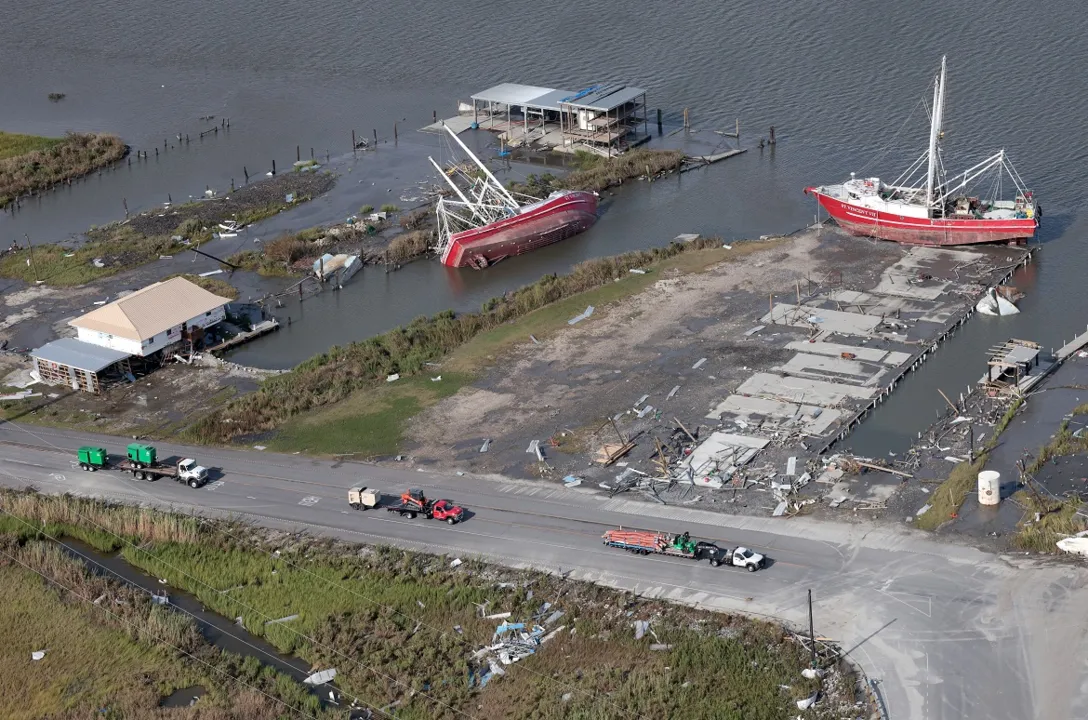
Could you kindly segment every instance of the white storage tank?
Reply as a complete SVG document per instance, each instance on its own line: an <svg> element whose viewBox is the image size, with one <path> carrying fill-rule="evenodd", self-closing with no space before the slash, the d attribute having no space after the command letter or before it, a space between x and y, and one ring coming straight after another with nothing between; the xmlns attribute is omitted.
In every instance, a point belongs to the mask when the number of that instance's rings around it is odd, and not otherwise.
<svg viewBox="0 0 1088 720"><path fill-rule="evenodd" d="M1000 501L1000 473L995 471L988 470L978 473L978 496L980 504L985 505L998 505Z"/></svg>

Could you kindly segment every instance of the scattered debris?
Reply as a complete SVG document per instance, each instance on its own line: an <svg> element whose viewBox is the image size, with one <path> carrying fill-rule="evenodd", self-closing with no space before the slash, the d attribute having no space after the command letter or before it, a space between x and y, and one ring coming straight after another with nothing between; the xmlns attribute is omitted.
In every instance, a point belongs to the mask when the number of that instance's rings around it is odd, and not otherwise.
<svg viewBox="0 0 1088 720"><path fill-rule="evenodd" d="M304 679L304 684L313 686L325 684L331 681L337 674L337 670L333 668L327 670L316 672Z"/></svg>
<svg viewBox="0 0 1088 720"><path fill-rule="evenodd" d="M44 650L31 652L32 660L39 661L45 657L46 651Z"/></svg>
<svg viewBox="0 0 1088 720"><path fill-rule="evenodd" d="M386 380L388 381L386 382L392 382L396 381L400 379L400 377L399 373L395 373L387 376Z"/></svg>
<svg viewBox="0 0 1088 720"><path fill-rule="evenodd" d="M614 463L633 449L637 445L632 440L622 444L616 443L607 443L603 445L598 449L594 461L606 467Z"/></svg>
<svg viewBox="0 0 1088 720"><path fill-rule="evenodd" d="M486 453L489 449L492 442L490 438L486 438L483 442L479 450L480 453Z"/></svg>
<svg viewBox="0 0 1088 720"><path fill-rule="evenodd" d="M708 359L704 357L697 361L692 367L692 370L697 369L703 365L707 360Z"/></svg>
<svg viewBox="0 0 1088 720"><path fill-rule="evenodd" d="M295 620L299 618L299 614L293 614L278 619L266 621L265 625L273 624L277 624L289 622Z"/></svg>
<svg viewBox="0 0 1088 720"><path fill-rule="evenodd" d="M538 439L534 439L530 444L526 451L528 454L535 454L539 462L544 462L544 457L542 448Z"/></svg>
<svg viewBox="0 0 1088 720"><path fill-rule="evenodd" d="M571 475L567 475L563 480L565 488L573 488L579 486L582 482L582 478L576 477Z"/></svg>
<svg viewBox="0 0 1088 720"><path fill-rule="evenodd" d="M450 568L455 568L461 565L463 561L459 558L455 558L450 564Z"/></svg>
<svg viewBox="0 0 1088 720"><path fill-rule="evenodd" d="M812 707L816 702L819 696L819 692L818 691L811 696L797 701L796 702L798 709L804 710Z"/></svg>
<svg viewBox="0 0 1088 720"><path fill-rule="evenodd" d="M668 394L667 393L666 399L670 399L677 393L681 386L677 385L672 388Z"/></svg>
<svg viewBox="0 0 1088 720"><path fill-rule="evenodd" d="M590 304L584 312L568 320L568 325L574 325L588 318L593 314L595 307Z"/></svg>

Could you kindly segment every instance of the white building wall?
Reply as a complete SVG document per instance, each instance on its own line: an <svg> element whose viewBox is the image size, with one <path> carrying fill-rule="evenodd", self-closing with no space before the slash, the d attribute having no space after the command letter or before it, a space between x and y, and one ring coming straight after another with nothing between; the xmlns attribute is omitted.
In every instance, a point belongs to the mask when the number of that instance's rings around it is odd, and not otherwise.
<svg viewBox="0 0 1088 720"><path fill-rule="evenodd" d="M77 328L77 336L79 340L128 353L133 355L146 357L182 339L182 325L178 325L141 342L118 337L83 328ZM188 327L209 328L225 319L225 306L221 306L213 310L191 319L184 324Z"/></svg>
<svg viewBox="0 0 1088 720"><path fill-rule="evenodd" d="M140 344L138 341L118 337L104 333L80 327L77 330L77 336L78 340L99 346L109 348L134 355L141 355Z"/></svg>

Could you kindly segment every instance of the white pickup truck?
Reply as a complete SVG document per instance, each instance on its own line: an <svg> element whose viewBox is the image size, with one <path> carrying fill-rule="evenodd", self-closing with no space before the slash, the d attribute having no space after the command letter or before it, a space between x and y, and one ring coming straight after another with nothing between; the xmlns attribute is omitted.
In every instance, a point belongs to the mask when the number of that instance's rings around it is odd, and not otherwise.
<svg viewBox="0 0 1088 720"><path fill-rule="evenodd" d="M751 572L764 568L766 564L766 557L745 547L739 547L732 549L715 547L715 552L709 552L704 550L703 554L708 558L711 565L715 567L725 564L737 567L742 567Z"/></svg>

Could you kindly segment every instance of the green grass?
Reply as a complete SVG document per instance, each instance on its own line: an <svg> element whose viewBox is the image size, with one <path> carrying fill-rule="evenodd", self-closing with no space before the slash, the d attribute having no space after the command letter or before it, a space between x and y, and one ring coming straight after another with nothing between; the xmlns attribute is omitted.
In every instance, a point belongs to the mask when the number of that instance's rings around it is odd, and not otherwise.
<svg viewBox="0 0 1088 720"><path fill-rule="evenodd" d="M89 714L103 705L154 708L161 695L186 685L188 673L181 662L152 646L133 641L123 630L103 626L90 615L87 603L66 603L36 574L16 566L0 567L0 682L0 716L12 720L29 720L81 710ZM47 654L42 661L31 662L30 652L45 649ZM147 687L139 680L145 675L153 682Z"/></svg>
<svg viewBox="0 0 1088 720"><path fill-rule="evenodd" d="M469 375L436 371L436 375L441 374L442 380L435 382L425 375L408 378L369 390L358 391L343 401L328 408L318 410L290 420L268 444L271 449L283 452L299 451L319 455L354 453L360 457L392 456L400 452L403 435L411 418L444 398L454 395L472 379Z"/></svg>
<svg viewBox="0 0 1088 720"><path fill-rule="evenodd" d="M64 142L64 138L53 138L22 134L11 133L0 131L0 160L4 160L33 152L43 151Z"/></svg>
<svg viewBox="0 0 1088 720"><path fill-rule="evenodd" d="M164 533L174 526L164 514L146 510L110 508L90 500L70 498L11 500L20 494L5 492L0 495L3 509L43 521L46 516L67 518L73 526L56 526L55 531L75 529L117 548L79 516L86 513L115 527L132 527L133 518L142 518L122 551L128 561L197 595L205 606L226 617L242 617L246 629L320 667L338 667L337 682L344 690L378 704L399 700L397 718L455 718L458 711L479 718L503 717L548 720L564 718L660 717L771 720L791 716L796 698L808 696L817 684L799 675L808 662L806 651L772 623L679 607L588 584L529 571L500 569L466 557L461 568L450 569L448 559L379 546L367 548L211 521L172 541ZM474 650L490 641L496 622L478 618L475 603L489 602L493 611L510 611L515 619L528 620L545 599L565 611L566 631L480 691L468 688L468 662ZM673 646L669 652L650 652L650 639L634 641L631 618L651 618L659 641ZM806 717L825 719L847 717L843 707L825 701ZM112 657L110 649L95 646L86 649L85 663ZM854 682L850 676L834 693L852 703ZM43 621L56 629L65 620L45 607ZM456 709L452 712L409 690L423 691ZM299 614L291 623L265 625L268 619ZM124 513L124 519L108 520L110 512ZM254 676L243 664L232 671ZM396 677L406 688L380 676ZM340 652L370 667L344 659Z"/></svg>
<svg viewBox="0 0 1088 720"><path fill-rule="evenodd" d="M183 614L152 604L146 592L94 573L51 542L27 538L27 532L6 533L12 518L4 514L4 530L0 535L0 644L0 716L7 718L69 717L154 718L161 697L179 688L201 685L209 691L199 704L210 717L234 718L273 717L293 707L312 717L325 717L317 698L296 682L250 659L219 651L206 643L193 621ZM103 534L84 524L70 527L83 535ZM46 650L45 659L36 662L29 660L31 650Z"/></svg>
<svg viewBox="0 0 1088 720"><path fill-rule="evenodd" d="M169 255L182 250L184 246L172 241L169 235L147 237L127 226L115 226L109 230L93 231L89 235L93 238L76 249L70 249L54 244L47 244L5 255L0 261L0 276L32 283L43 281L50 286L69 287L84 285L134 266L158 259L160 255ZM93 264L94 259L102 259L104 267L99 268Z"/></svg>

